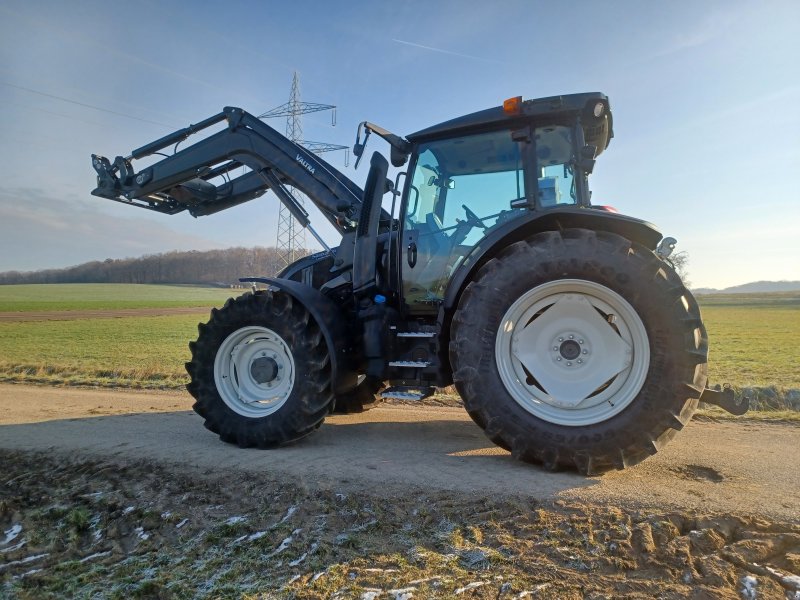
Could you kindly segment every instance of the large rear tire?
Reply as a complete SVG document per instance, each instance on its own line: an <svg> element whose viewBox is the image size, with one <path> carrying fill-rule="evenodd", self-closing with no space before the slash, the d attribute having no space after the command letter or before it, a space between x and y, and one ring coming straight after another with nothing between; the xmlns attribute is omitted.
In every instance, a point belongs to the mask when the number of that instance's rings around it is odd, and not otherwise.
<svg viewBox="0 0 800 600"><path fill-rule="evenodd" d="M659 450L690 420L707 379L707 341L698 306L673 269L646 248L614 234L570 228L561 232L546 232L512 245L484 265L463 293L453 319L450 352L455 384L470 415L492 440L521 460L541 464L550 469L570 467L588 475L633 465Z"/></svg>
<svg viewBox="0 0 800 600"><path fill-rule="evenodd" d="M205 419L205 426L224 441L244 447L270 448L293 442L309 434L321 425L333 402L330 359L322 332L305 307L286 293L279 291L247 293L228 301L222 309L212 309L210 321L198 326L199 338L190 344L192 359L185 365L191 379L187 389L195 399L194 410Z"/></svg>

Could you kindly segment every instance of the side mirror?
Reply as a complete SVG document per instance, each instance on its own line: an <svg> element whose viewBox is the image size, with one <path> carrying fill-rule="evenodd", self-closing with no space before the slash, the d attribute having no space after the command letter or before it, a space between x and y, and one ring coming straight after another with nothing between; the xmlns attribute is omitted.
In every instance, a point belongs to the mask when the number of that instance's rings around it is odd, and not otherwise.
<svg viewBox="0 0 800 600"><path fill-rule="evenodd" d="M364 127L365 123L362 123L358 125L356 141L353 147L353 154L357 157L354 165L354 169L358 169L359 164L367 143L367 141L371 132L368 128ZM361 136L362 126L364 129L364 139L361 143Z"/></svg>
<svg viewBox="0 0 800 600"><path fill-rule="evenodd" d="M591 145L585 145L581 150L578 165L586 174L591 174L596 162L595 157L597 153L597 146Z"/></svg>

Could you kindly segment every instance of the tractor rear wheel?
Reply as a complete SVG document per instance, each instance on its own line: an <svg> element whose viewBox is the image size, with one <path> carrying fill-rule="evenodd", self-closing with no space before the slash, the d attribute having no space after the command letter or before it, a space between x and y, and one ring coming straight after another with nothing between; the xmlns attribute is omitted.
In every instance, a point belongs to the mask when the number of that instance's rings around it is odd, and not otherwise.
<svg viewBox="0 0 800 600"><path fill-rule="evenodd" d="M198 340L189 344L193 359L185 365L192 381L186 387L195 399L194 410L205 419L205 426L224 441L244 447L270 448L292 442L309 434L321 425L333 402L330 361L327 346L320 328L303 305L284 292L268 291L245 294L228 301L222 309L213 309L208 323L200 324Z"/></svg>
<svg viewBox="0 0 800 600"><path fill-rule="evenodd" d="M615 234L570 228L560 232L546 232L507 247L500 255L487 262L464 291L453 319L450 352L455 384L469 413L493 441L521 460L542 464L549 469L568 467L590 474L631 466L657 451L690 420L707 381L707 338L696 302L672 268L646 248Z"/></svg>

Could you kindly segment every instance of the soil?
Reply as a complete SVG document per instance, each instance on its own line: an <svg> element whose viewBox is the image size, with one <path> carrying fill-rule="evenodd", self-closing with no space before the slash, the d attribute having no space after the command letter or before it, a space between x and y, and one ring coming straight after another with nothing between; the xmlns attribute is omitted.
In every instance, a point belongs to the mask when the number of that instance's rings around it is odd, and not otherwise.
<svg viewBox="0 0 800 600"><path fill-rule="evenodd" d="M322 429L299 444L274 451L241 450L221 443L202 427L185 393L118 392L0 385L0 596L12 598L85 597L118 598L536 598L800 598L800 472L800 426L785 424L693 422L660 453L634 468L589 479L570 473L550 473L518 462L491 444L459 408L387 406L363 414L330 417Z"/></svg>

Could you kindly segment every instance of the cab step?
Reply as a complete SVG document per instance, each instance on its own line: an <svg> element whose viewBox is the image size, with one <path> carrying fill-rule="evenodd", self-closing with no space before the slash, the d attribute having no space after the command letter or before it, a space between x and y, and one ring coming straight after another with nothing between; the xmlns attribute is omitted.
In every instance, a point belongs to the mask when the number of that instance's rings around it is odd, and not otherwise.
<svg viewBox="0 0 800 600"><path fill-rule="evenodd" d="M380 397L387 399L391 399L412 400L417 401L429 397L435 393L435 387L421 387L399 386L394 386L388 388L381 392Z"/></svg>
<svg viewBox="0 0 800 600"><path fill-rule="evenodd" d="M389 361L389 366L397 367L410 368L422 368L430 366L432 363L428 361Z"/></svg>

